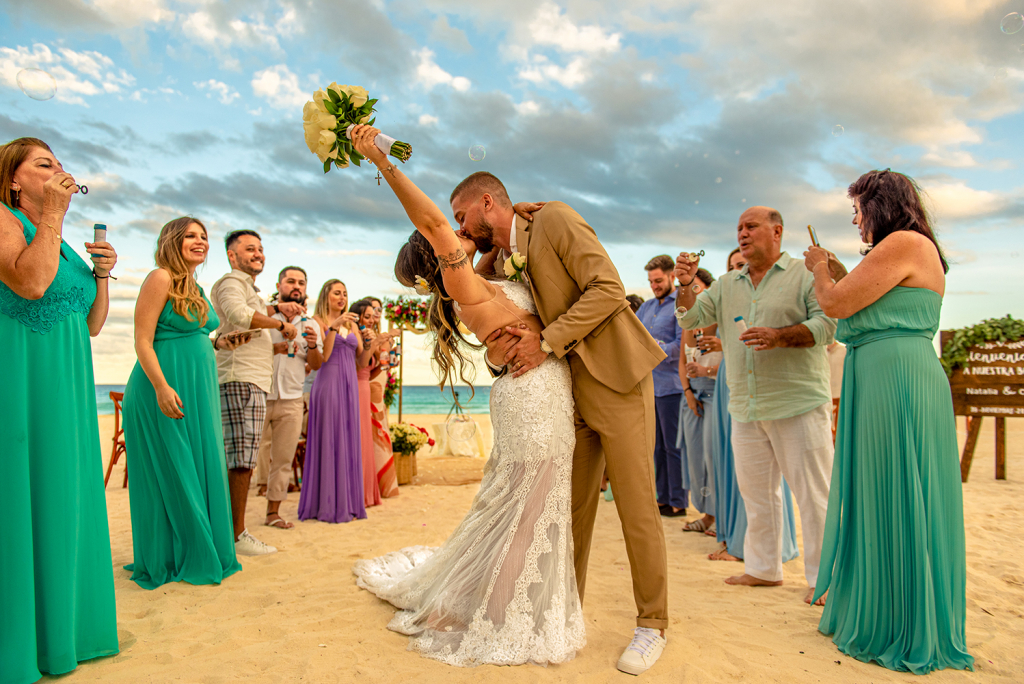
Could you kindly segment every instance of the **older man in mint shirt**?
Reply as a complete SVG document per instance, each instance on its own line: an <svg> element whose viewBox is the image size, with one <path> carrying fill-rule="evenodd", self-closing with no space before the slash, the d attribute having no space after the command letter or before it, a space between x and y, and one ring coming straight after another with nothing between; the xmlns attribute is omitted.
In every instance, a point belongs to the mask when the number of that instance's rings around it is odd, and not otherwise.
<svg viewBox="0 0 1024 684"><path fill-rule="evenodd" d="M810 588L804 600L810 602L818 574L833 455L830 419L831 399L826 345L832 343L837 323L823 314L814 294L813 279L802 263L781 250L783 223L780 213L768 207L752 207L742 214L736 230L741 253L748 262L742 269L726 274L697 296L689 288L699 263L683 254L677 259L675 273L679 281L676 316L683 329L696 329L717 323L725 360L736 476L749 521L744 542L745 574L726 579L726 583L751 586L782 585L782 503L779 480L784 476L796 496L801 517L806 578Z"/></svg>
<svg viewBox="0 0 1024 684"><path fill-rule="evenodd" d="M652 371L655 398L656 434L654 457L657 498L661 515L671 517L685 515L688 502L688 492L683 487L683 472L686 467L685 458L677 444L681 400L684 391L678 371L682 342L682 331L675 318L676 290L673 277L674 263L669 255L660 255L650 260L646 266L649 284L655 297L643 302L636 315L667 356Z"/></svg>

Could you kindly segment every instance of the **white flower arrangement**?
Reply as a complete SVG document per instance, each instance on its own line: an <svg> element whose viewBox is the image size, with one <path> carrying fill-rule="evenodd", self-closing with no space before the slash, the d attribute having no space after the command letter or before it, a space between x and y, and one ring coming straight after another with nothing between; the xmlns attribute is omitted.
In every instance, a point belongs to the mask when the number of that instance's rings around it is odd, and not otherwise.
<svg viewBox="0 0 1024 684"><path fill-rule="evenodd" d="M514 282L523 282L525 278L526 261L526 257L515 251L504 263L503 270L508 279Z"/></svg>
<svg viewBox="0 0 1024 684"><path fill-rule="evenodd" d="M419 296L430 296L432 293L432 289L426 279L421 276L416 275L414 279L414 289Z"/></svg>

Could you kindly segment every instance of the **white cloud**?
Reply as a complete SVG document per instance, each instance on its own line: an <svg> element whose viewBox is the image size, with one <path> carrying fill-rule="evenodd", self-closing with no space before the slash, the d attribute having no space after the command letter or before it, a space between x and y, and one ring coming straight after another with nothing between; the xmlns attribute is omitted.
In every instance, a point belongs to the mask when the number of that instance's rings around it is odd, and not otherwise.
<svg viewBox="0 0 1024 684"><path fill-rule="evenodd" d="M418 119L420 126L429 126L436 125L439 121L438 117L427 114L422 114Z"/></svg>
<svg viewBox="0 0 1024 684"><path fill-rule="evenodd" d="M97 10L108 20L121 27L128 27L151 23L157 23L171 21L175 18L174 12L168 10L162 0L92 0L92 6Z"/></svg>
<svg viewBox="0 0 1024 684"><path fill-rule="evenodd" d="M544 56L536 56L532 65L521 68L518 72L519 77L534 83L542 84L548 81L554 81L567 88L571 88L583 84L589 78L588 60L581 57L575 58L567 65L563 67L550 63Z"/></svg>
<svg viewBox="0 0 1024 684"><path fill-rule="evenodd" d="M326 257L341 256L391 256L393 253L389 251L380 249L356 249L354 250L305 250L306 254Z"/></svg>
<svg viewBox="0 0 1024 684"><path fill-rule="evenodd" d="M433 51L428 48L423 48L415 53L419 60L416 70L416 75L421 85L429 90L438 85L448 85L457 91L466 92L471 86L469 79L460 76L454 77L435 63Z"/></svg>
<svg viewBox="0 0 1024 684"><path fill-rule="evenodd" d="M521 115L537 115L540 111L540 107L534 100L527 100L515 105L517 112Z"/></svg>
<svg viewBox="0 0 1024 684"><path fill-rule="evenodd" d="M79 52L65 48L55 52L45 45L36 43L30 49L21 45L15 48L0 47L0 84L17 89L17 73L26 68L42 69L52 76L56 84L56 99L66 103L87 106L84 97L121 92L122 88L133 86L136 79L123 69L117 69L112 59L101 53L94 51Z"/></svg>
<svg viewBox="0 0 1024 684"><path fill-rule="evenodd" d="M984 216L998 211L1007 207L1009 203L1007 199L994 192L979 190L970 187L963 181L957 180L942 182L930 182L925 184L927 195L934 208L934 213L944 219L958 219Z"/></svg>
<svg viewBox="0 0 1024 684"><path fill-rule="evenodd" d="M210 78L209 80L201 82L194 82L194 86L198 89L208 91L207 98L216 95L222 104L228 105L240 97L240 94L225 83Z"/></svg>
<svg viewBox="0 0 1024 684"><path fill-rule="evenodd" d="M528 30L535 44L552 46L563 52L592 54L617 51L621 45L621 33L609 33L597 26L578 26L569 20L553 2L546 2L539 7L533 19L529 24Z"/></svg>
<svg viewBox="0 0 1024 684"><path fill-rule="evenodd" d="M269 24L260 13L246 19L236 18L223 21L213 13L204 9L187 15L182 24L182 28L186 35L195 41L208 46L218 51L223 51L235 45L248 48L261 47L269 47L277 52L281 50L279 38L288 37L302 31L295 8L291 6L285 6L282 14L275 23Z"/></svg>
<svg viewBox="0 0 1024 684"><path fill-rule="evenodd" d="M255 73L252 82L252 87L255 94L267 100L271 106L279 109L300 108L310 99L310 95L304 92L299 86L298 76L291 72L286 65L280 64Z"/></svg>

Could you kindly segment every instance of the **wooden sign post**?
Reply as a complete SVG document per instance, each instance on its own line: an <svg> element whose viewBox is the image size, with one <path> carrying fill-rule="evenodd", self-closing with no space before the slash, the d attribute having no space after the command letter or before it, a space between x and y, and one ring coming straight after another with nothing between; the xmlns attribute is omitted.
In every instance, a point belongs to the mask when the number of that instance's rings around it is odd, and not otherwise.
<svg viewBox="0 0 1024 684"><path fill-rule="evenodd" d="M967 416L967 436L961 460L961 478L966 483L980 432L983 417L990 416L995 418L995 479L1006 480L1005 460L1006 448L1005 422L1007 417L1024 417L1024 339L1008 342L990 342L969 348L967 362L961 367L956 368L950 380L954 410L954 414ZM940 340L944 349L952 331L942 331Z"/></svg>

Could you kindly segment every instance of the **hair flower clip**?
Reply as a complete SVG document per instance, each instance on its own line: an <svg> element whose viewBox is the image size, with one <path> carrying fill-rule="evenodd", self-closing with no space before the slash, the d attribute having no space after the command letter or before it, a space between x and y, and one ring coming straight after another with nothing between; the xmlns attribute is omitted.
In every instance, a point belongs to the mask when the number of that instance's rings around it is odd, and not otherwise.
<svg viewBox="0 0 1024 684"><path fill-rule="evenodd" d="M432 294L432 289L426 279L421 276L417 275L414 278L414 288L417 294L423 296L428 296Z"/></svg>

